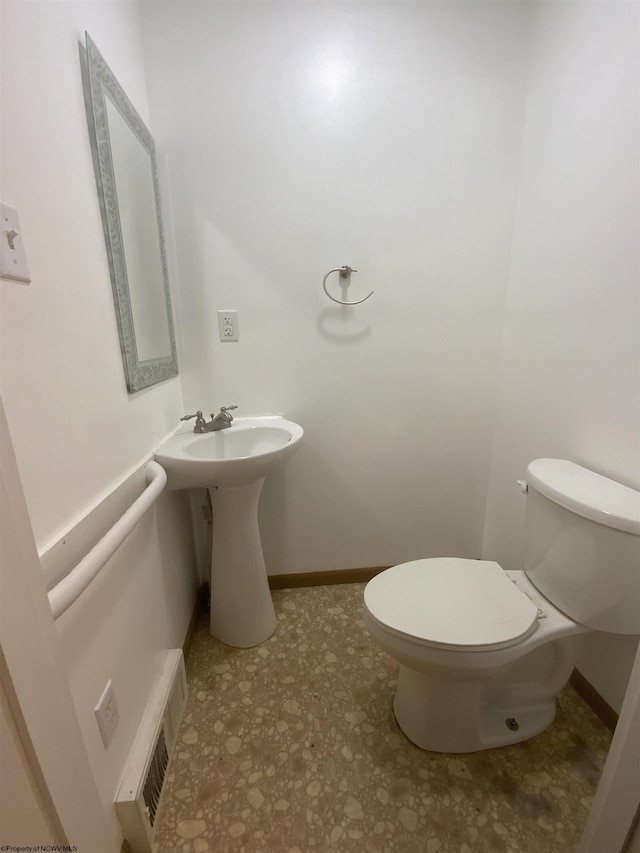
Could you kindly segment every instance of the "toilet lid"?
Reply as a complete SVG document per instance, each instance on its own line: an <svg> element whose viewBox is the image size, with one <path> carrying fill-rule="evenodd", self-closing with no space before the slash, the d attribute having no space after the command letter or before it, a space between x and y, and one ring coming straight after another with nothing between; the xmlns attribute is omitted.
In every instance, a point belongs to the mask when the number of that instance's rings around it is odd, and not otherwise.
<svg viewBox="0 0 640 853"><path fill-rule="evenodd" d="M537 608L527 596L518 590L500 566L495 562L456 558L433 558L414 561L395 566L375 576L367 585L364 596L366 606L372 616L390 629L439 647L467 649L510 646L530 632L536 620Z"/></svg>

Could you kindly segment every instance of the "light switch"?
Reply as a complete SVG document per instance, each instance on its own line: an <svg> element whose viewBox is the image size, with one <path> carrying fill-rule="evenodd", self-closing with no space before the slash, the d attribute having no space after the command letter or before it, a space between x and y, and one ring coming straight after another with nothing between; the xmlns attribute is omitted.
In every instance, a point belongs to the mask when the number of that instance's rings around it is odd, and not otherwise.
<svg viewBox="0 0 640 853"><path fill-rule="evenodd" d="M17 208L0 201L0 277L28 284L31 282L23 240L18 218Z"/></svg>

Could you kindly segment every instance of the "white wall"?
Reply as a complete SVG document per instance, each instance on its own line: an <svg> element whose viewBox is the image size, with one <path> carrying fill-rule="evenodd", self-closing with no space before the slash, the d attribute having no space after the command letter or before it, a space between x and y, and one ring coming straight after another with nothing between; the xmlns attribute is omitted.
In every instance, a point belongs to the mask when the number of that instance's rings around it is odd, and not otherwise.
<svg viewBox="0 0 640 853"><path fill-rule="evenodd" d="M2 664L0 678L14 724L39 793L40 804L50 821L51 834L45 833L43 840L73 840L80 849L90 850L94 853L119 853L120 833L111 826L103 808L81 735L71 693L59 651L54 624L42 579L42 573L2 401L0 397L0 590L0 643ZM15 787L20 783L12 778L13 768L3 762L1 793L5 801L5 786ZM4 835L14 824L10 821L1 824ZM22 835L23 846L29 836ZM34 818L33 831L38 828Z"/></svg>
<svg viewBox="0 0 640 853"><path fill-rule="evenodd" d="M2 2L2 113L0 181L2 199L18 208L32 279L29 286L2 281L0 355L2 391L38 547L43 550L134 468L175 425L183 411L179 378L130 396L126 389L84 106L78 47L87 29L143 118L148 115L139 21L135 4L124 2L9 2Z"/></svg>
<svg viewBox="0 0 640 853"><path fill-rule="evenodd" d="M534 456L562 455L638 486L638 330L637 13L633 4L401 3L142 3L142 26L129 3L2 3L2 198L18 206L34 282L28 287L2 282L2 391L40 553L141 462L172 427L184 401L189 410L238 403L242 413L282 411L306 429L305 447L264 488L260 522L271 573L377 565L437 554L481 555L519 566L523 502L511 483ZM126 394L87 133L77 48L87 28L171 160L182 333L181 377L132 396ZM149 606L170 628L115 636L100 623L93 645L87 627L95 598L60 631L83 731L105 803L117 772L112 755L100 755L90 717L95 688L115 671L133 720L147 685L135 672L185 632L190 578L180 580L176 566L191 559L187 541L165 563L161 540L152 529L150 549L133 540L103 591L122 626L130 608ZM362 307L340 310L321 293L323 273L346 262L357 268L348 297L376 291ZM151 578L160 559L156 601L148 603L146 581L128 601L125 574L138 557L146 560L141 577ZM240 310L240 343L217 343L215 311L219 308ZM539 14L527 100L528 46L533 11ZM588 669L602 653L592 650L581 668L596 685L604 673ZM184 508L172 499L160 509L177 526ZM605 695L612 703L624 680L622 663ZM129 665L126 648L141 642Z"/></svg>
<svg viewBox="0 0 640 853"><path fill-rule="evenodd" d="M280 411L302 422L308 436L302 451L264 487L260 521L270 573L377 565L436 554L485 555L508 567L521 566L523 500L513 484L535 456L562 455L634 485L639 483L638 342L638 74L637 7L631 3L496 4L492 3L315 4L223 3L142 4L150 105L154 125L171 156L180 268L185 402L190 410L237 403L242 413ZM634 644L612 640L615 649L588 649L580 667L618 708ZM327 269L345 263L356 267L349 299L376 290L370 301L351 310L327 302L319 284ZM240 344L217 343L215 310L235 307L240 311ZM620 666L592 669L598 658L613 654Z"/></svg>
<svg viewBox="0 0 640 853"><path fill-rule="evenodd" d="M186 492L165 492L127 538L78 601L56 621L60 657L65 665L83 739L105 812L117 827L112 802L136 732L168 649L182 646L193 609L198 585L190 533L189 507ZM101 505L41 557L43 573L48 586L52 579L65 574L131 504L144 487L144 469L139 469ZM94 708L110 678L121 718L112 741L105 750L95 719Z"/></svg>
<svg viewBox="0 0 640 853"><path fill-rule="evenodd" d="M3 834L3 844L18 846L23 845L27 838L42 839L40 843L59 844L61 839L52 827L29 765L24 749L15 729L4 691L0 689L0 760L3 774L2 795L0 799L0 824Z"/></svg>
<svg viewBox="0 0 640 853"><path fill-rule="evenodd" d="M212 411L221 405L239 404L238 414L281 412L303 424L307 438L298 455L266 483L261 502L261 524L268 571L278 573L382 565L435 554L480 555L506 282L519 165L528 10L513 3L160 3L142 5L152 124L170 155L183 323L183 382L187 409ZM376 290L364 305L344 310L327 299L320 286L326 270L346 263L358 269L346 297L354 299ZM240 343L218 343L215 309L239 309Z"/></svg>
<svg viewBox="0 0 640 853"><path fill-rule="evenodd" d="M125 2L3 2L2 7L2 145L0 198L18 207L32 278L31 286L0 281L2 393L35 536L47 579L68 572L143 488L144 476L139 467L184 412L179 377L130 396L126 390L84 106L78 46L87 30L144 119L148 117L145 75L137 7ZM182 646L195 600L196 584L186 496L182 493L164 495L77 603L56 624L59 656L66 670L89 762L111 833L104 849L120 850L119 831L111 803L164 649ZM104 750L92 711L108 679L112 679L121 716L113 742ZM108 495L108 513L101 502ZM33 622L25 612L22 624Z"/></svg>
<svg viewBox="0 0 640 853"><path fill-rule="evenodd" d="M639 6L635 3L578 3L540 3L530 70L521 177L504 332L501 385L496 420L483 554L510 569L521 566L524 502L514 480L525 476L527 461L540 457L566 458L639 489L640 485L640 276L638 235L640 231L639 114ZM615 708L620 707L636 644L626 639L604 637L588 640L579 667Z"/></svg>

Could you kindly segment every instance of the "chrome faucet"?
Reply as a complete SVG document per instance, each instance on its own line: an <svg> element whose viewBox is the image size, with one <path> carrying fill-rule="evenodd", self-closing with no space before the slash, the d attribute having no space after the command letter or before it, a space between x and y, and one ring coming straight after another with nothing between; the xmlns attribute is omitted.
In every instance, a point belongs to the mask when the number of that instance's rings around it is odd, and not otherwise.
<svg viewBox="0 0 640 853"><path fill-rule="evenodd" d="M212 420L204 425L203 432L208 432L227 428L231 426L234 417L230 413L230 411L239 408L235 405L228 407L221 407L220 412L215 416L211 413Z"/></svg>
<svg viewBox="0 0 640 853"><path fill-rule="evenodd" d="M229 411L239 408L235 405L228 407L221 407L220 411L217 415L211 414L211 421L205 422L202 411L198 410L195 414L190 415L186 415L180 418L181 421L186 421L192 418L196 418L194 429L194 433L206 433L223 429L230 427L234 418Z"/></svg>

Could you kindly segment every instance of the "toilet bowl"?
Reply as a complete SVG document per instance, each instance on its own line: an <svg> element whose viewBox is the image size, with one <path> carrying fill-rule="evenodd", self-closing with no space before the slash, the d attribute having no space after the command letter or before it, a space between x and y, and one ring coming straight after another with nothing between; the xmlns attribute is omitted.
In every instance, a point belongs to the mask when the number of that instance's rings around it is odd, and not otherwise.
<svg viewBox="0 0 640 853"><path fill-rule="evenodd" d="M400 664L393 708L398 725L413 742L425 750L454 753L476 751L518 742L540 733L554 721L557 696L571 674L575 661L574 638L597 630L640 635L640 493L564 460L537 460L528 466L528 482L525 571L504 571L496 562L448 557L424 559L397 565L377 575L367 585L364 595L365 625L384 650ZM535 660L534 678L527 674Z"/></svg>
<svg viewBox="0 0 640 853"><path fill-rule="evenodd" d="M393 706L397 722L408 737L421 748L442 752L469 752L504 745L526 739L544 730L555 718L555 698L571 674L574 659L572 637L590 631L561 612L541 596L523 572L504 572L495 562L440 557L401 564L376 576L365 589L365 625L384 650L401 665ZM543 644L550 644L553 652L550 669L543 682L505 686L505 678L516 662ZM460 585L473 589L475 597L467 596L460 600ZM429 601L429 615L420 619L420 605ZM486 595L480 592L486 583Z"/></svg>

